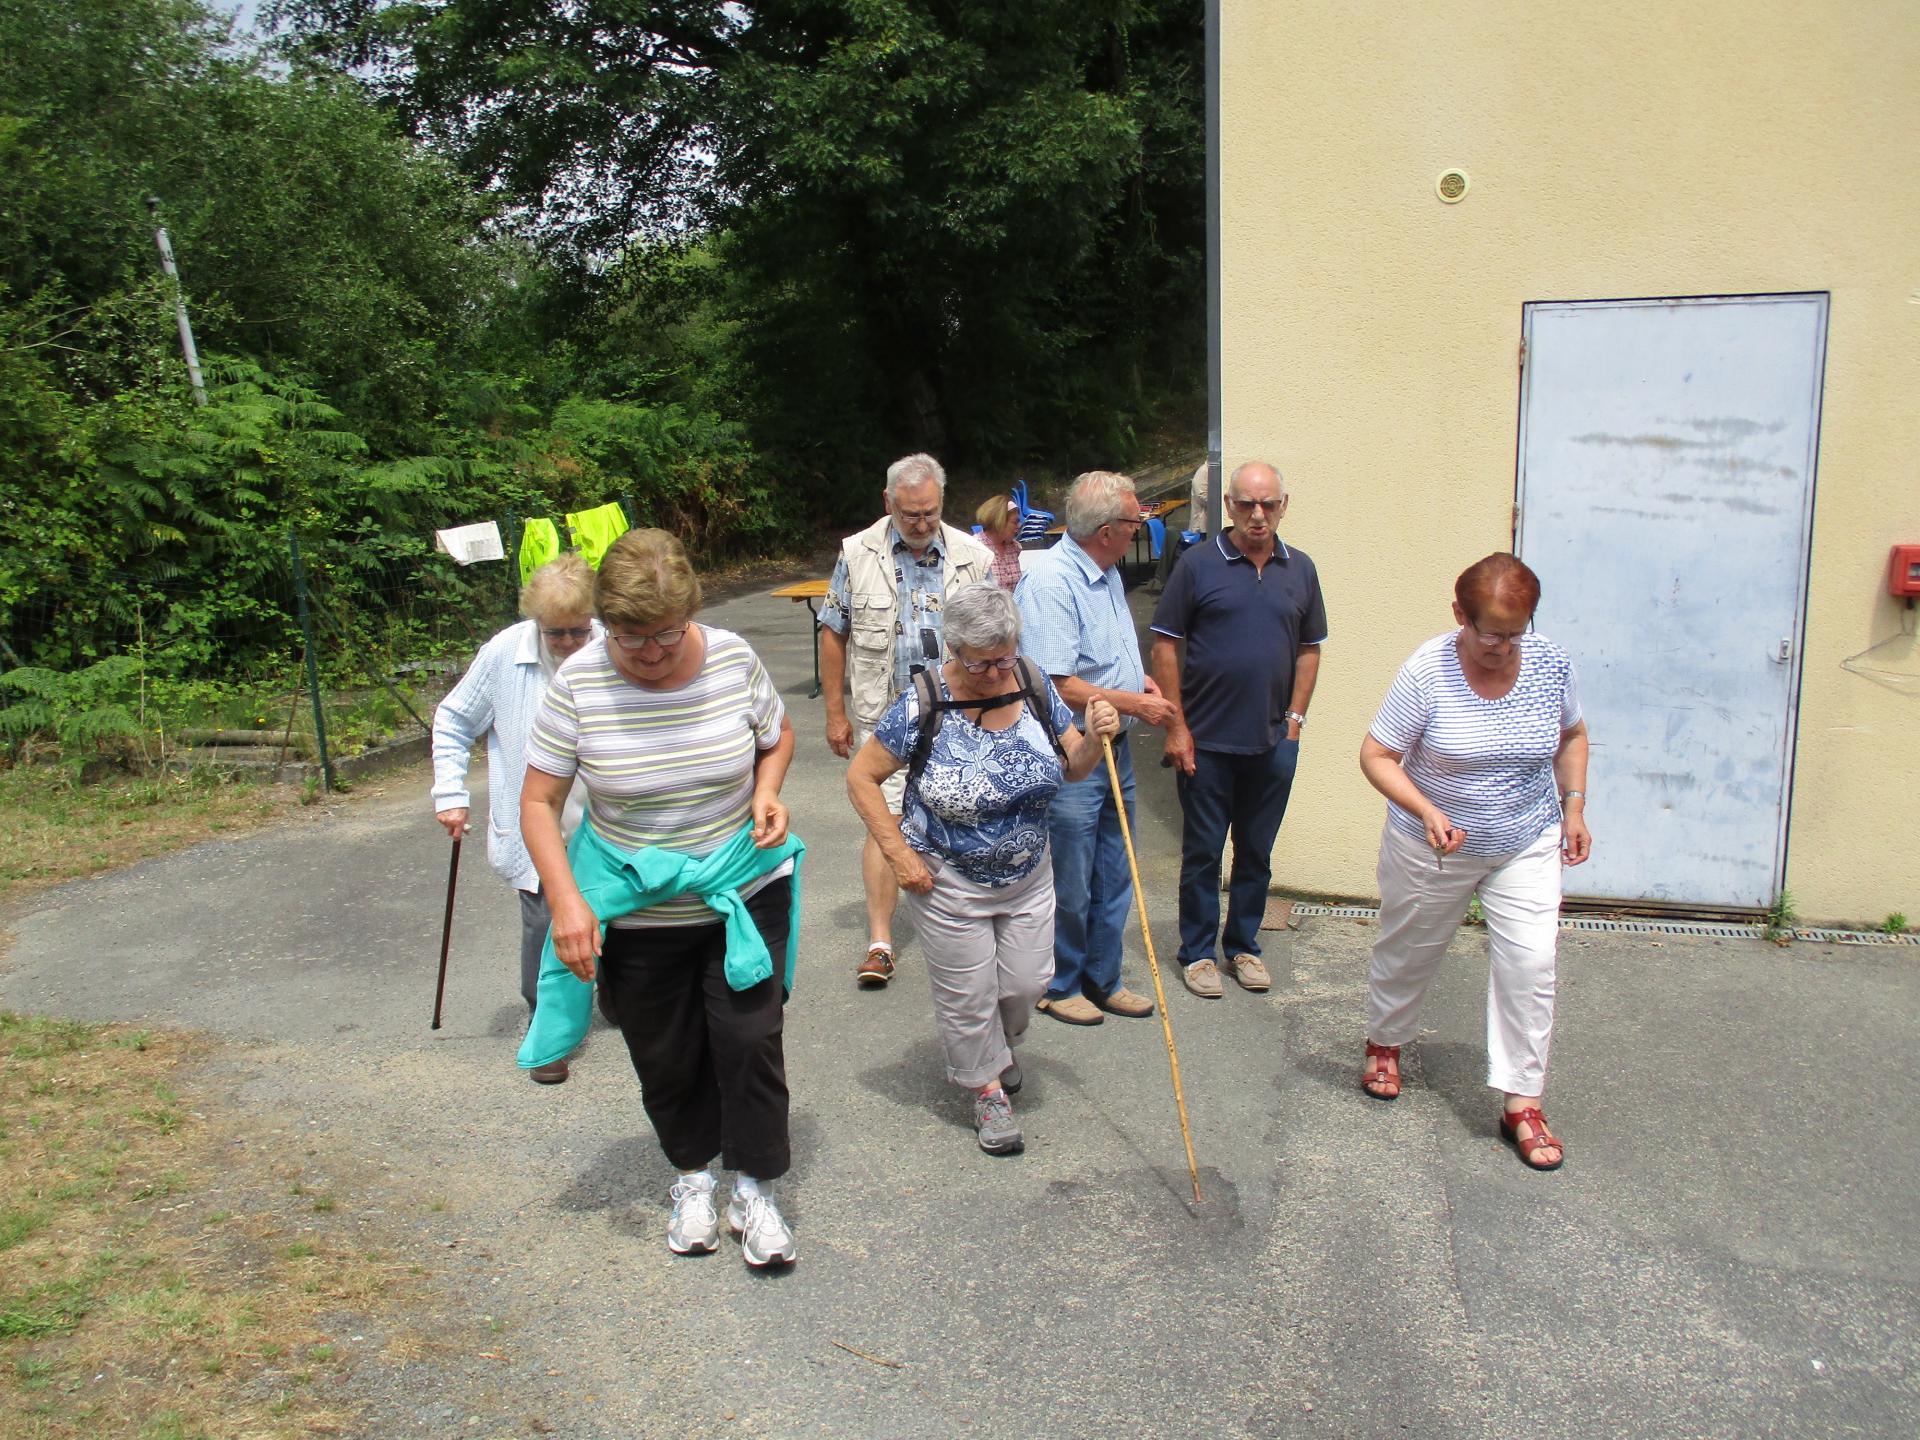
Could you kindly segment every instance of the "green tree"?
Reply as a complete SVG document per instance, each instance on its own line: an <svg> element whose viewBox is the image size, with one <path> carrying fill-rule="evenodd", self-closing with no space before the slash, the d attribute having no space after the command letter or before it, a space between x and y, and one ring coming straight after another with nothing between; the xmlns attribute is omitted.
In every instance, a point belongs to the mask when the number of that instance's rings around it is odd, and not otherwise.
<svg viewBox="0 0 1920 1440"><path fill-rule="evenodd" d="M1201 362L1201 8L1197 0L767 0L731 5L678 0L289 0L285 10L314 52L363 67L415 132L445 146L468 174L537 217L536 234L594 300L593 324L667 310L690 294L706 318L695 339L727 338L723 407L750 424L756 445L817 494L867 496L873 462L910 444L932 445L955 459L1003 462L1036 455L1123 458L1159 394L1192 392ZM629 326L623 332L653 383L679 369L674 356ZM603 331L581 343L609 373L629 371ZM713 275L674 261L677 247L716 263Z"/></svg>
<svg viewBox="0 0 1920 1440"><path fill-rule="evenodd" d="M739 42L719 173L735 203L724 244L754 375L809 378L807 384L762 383L762 438L808 436L816 469L830 472L917 444L970 460L1005 463L1041 455L1123 458L1134 449L1130 429L1158 389L1198 362L1200 190L1198 5L1040 1L1024 5L847 0L847 4L761 4Z"/></svg>
<svg viewBox="0 0 1920 1440"><path fill-rule="evenodd" d="M487 209L444 161L414 145L344 77L316 71L274 73L232 44L224 28L193 0L67 0L55 7L0 1L0 281L17 302L41 302L97 342L74 347L95 363L66 362L69 382L94 395L152 380L128 331L132 309L148 307L156 258L147 197L160 196L203 346L253 358L321 386L390 448L439 409L438 382L449 350L458 351L498 272L479 236Z"/></svg>

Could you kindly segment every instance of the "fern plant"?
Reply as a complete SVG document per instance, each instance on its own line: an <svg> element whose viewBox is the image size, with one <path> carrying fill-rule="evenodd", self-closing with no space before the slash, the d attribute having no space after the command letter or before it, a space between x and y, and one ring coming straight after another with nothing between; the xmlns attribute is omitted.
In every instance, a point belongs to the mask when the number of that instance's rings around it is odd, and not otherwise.
<svg viewBox="0 0 1920 1440"><path fill-rule="evenodd" d="M23 666L0 674L0 690L8 702L0 710L0 735L15 744L45 736L57 742L64 761L75 767L94 755L135 744L140 738L138 722L125 700L128 685L136 683L142 665L136 656L121 655L104 658L70 673L37 666Z"/></svg>

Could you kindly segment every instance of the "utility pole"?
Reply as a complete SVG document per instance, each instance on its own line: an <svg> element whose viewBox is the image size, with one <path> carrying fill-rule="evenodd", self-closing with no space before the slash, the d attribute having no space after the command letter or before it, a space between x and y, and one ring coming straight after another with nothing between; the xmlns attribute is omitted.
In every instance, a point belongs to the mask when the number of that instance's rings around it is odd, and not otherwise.
<svg viewBox="0 0 1920 1440"><path fill-rule="evenodd" d="M1192 524L1204 524L1208 534L1217 536L1221 531L1224 499L1223 468L1223 386L1221 112L1221 46L1222 0L1206 0L1204 14L1205 84L1205 171L1208 391L1208 483L1206 517L1189 517Z"/></svg>
<svg viewBox="0 0 1920 1440"><path fill-rule="evenodd" d="M194 338L174 257L166 229L159 222L158 215L160 196L148 196L146 203L156 224L155 240L161 259L162 268L172 287L177 326L192 394L196 405L205 407L207 399Z"/></svg>

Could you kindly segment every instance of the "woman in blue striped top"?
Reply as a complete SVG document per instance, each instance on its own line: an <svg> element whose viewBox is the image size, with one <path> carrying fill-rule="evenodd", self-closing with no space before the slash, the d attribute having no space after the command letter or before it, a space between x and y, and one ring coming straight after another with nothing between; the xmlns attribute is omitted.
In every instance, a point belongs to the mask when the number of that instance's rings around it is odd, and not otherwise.
<svg viewBox="0 0 1920 1440"><path fill-rule="evenodd" d="M1364 1090L1376 1099L1395 1100L1401 1089L1400 1048L1414 1037L1426 989L1471 900L1478 895L1491 943L1487 1026L1490 1087L1504 1092L1501 1134L1535 1170L1557 1170L1565 1157L1541 1110L1554 1010L1556 942L1563 866L1584 863L1592 848L1584 816L1588 741L1571 660L1559 646L1530 630L1541 592L1538 577L1514 555L1490 554L1457 577L1453 613L1458 629L1425 642L1402 666L1361 747L1360 768L1390 804L1379 857L1380 927L1370 966Z"/></svg>

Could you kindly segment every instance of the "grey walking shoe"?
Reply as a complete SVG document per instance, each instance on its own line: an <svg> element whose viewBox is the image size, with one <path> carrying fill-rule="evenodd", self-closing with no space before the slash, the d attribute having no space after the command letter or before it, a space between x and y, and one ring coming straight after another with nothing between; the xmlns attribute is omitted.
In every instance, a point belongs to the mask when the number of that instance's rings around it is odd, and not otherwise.
<svg viewBox="0 0 1920 1440"><path fill-rule="evenodd" d="M793 1263L798 1255L794 1237L771 1197L764 1193L743 1197L736 1191L730 1201L727 1212L729 1227L741 1239L743 1260L752 1268Z"/></svg>
<svg viewBox="0 0 1920 1440"><path fill-rule="evenodd" d="M718 1248L718 1219L713 1198L713 1181L711 1175L706 1175L704 1182L688 1177L676 1181L670 1191L674 1206L667 1237L670 1250L677 1254L710 1253Z"/></svg>
<svg viewBox="0 0 1920 1440"><path fill-rule="evenodd" d="M984 1152L998 1155L1019 1153L1024 1147L1023 1137L1014 1119L1010 1101L1003 1087L975 1095L974 1104L978 1144Z"/></svg>

